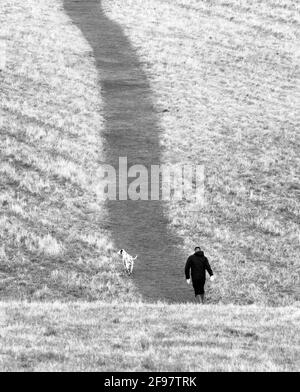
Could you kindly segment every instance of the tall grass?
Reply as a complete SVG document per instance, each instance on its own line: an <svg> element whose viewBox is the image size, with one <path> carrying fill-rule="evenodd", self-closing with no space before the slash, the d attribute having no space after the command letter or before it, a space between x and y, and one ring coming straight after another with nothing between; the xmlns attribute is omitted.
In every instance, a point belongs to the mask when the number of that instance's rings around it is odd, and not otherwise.
<svg viewBox="0 0 300 392"><path fill-rule="evenodd" d="M299 307L271 308L252 306L216 306L148 304L140 303L83 303L21 303L11 302L0 304L1 321L0 328L1 337L0 344L1 353L0 362L0 369L7 371L188 371L298 371L300 363L299 330Z"/></svg>

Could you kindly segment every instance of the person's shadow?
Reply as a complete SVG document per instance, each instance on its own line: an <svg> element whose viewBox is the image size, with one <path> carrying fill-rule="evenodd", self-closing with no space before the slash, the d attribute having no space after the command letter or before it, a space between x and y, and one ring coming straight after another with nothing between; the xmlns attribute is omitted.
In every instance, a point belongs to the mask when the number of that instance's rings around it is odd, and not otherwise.
<svg viewBox="0 0 300 392"><path fill-rule="evenodd" d="M128 157L128 167L134 164L142 164L149 169L151 164L161 164L161 156L159 139L160 131L158 120L153 106L151 89L146 75L135 51L130 42L119 25L108 18L102 8L101 0L64 0L64 7L67 14L81 31L93 50L99 77L99 85L104 103L103 111L106 125L104 134L105 162L117 168L119 157ZM184 302L191 299L191 290L187 287L184 275L184 264L187 257L180 250L181 239L173 233L168 224L165 207L163 201L120 201L107 201L107 207L112 235L116 246L123 248L132 255L138 254L138 258L135 263L134 276L134 281L144 298L150 300L166 300L170 302Z"/></svg>

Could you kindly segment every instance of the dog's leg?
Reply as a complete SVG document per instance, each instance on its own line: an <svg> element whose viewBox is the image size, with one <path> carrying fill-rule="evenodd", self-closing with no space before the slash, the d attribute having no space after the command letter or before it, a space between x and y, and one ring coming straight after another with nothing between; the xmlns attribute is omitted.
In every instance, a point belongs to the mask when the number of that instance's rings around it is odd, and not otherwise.
<svg viewBox="0 0 300 392"><path fill-rule="evenodd" d="M131 270L131 259L128 263L128 275L130 276L132 271Z"/></svg>
<svg viewBox="0 0 300 392"><path fill-rule="evenodd" d="M130 267L129 262L130 261L126 260L126 271L129 276L130 274Z"/></svg>
<svg viewBox="0 0 300 392"><path fill-rule="evenodd" d="M131 273L133 273L134 263L134 262L137 258L139 256L136 255L133 259L132 257L131 269Z"/></svg>
<svg viewBox="0 0 300 392"><path fill-rule="evenodd" d="M130 270L130 274L132 274L133 270L134 261L132 260L131 264L130 268L131 266Z"/></svg>

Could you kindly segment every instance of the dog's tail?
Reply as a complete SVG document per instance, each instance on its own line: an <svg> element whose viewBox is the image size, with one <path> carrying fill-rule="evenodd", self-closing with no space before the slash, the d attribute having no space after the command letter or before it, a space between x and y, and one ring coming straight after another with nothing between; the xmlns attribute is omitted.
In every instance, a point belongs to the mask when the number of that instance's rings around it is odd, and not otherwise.
<svg viewBox="0 0 300 392"><path fill-rule="evenodd" d="M132 259L135 260L136 260L138 256L137 255Z"/></svg>

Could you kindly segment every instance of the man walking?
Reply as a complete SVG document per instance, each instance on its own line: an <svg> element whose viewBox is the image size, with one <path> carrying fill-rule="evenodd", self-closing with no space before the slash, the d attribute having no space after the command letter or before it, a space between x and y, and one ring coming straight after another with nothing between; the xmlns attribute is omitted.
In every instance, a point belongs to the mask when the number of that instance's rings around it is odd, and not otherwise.
<svg viewBox="0 0 300 392"><path fill-rule="evenodd" d="M188 257L185 267L185 274L188 285L191 281L190 276L190 271L191 273L192 283L194 288L196 301L200 303L204 304L204 288L206 277L206 270L210 276L210 280L214 280L213 273L208 261L200 247L195 247L195 253Z"/></svg>

